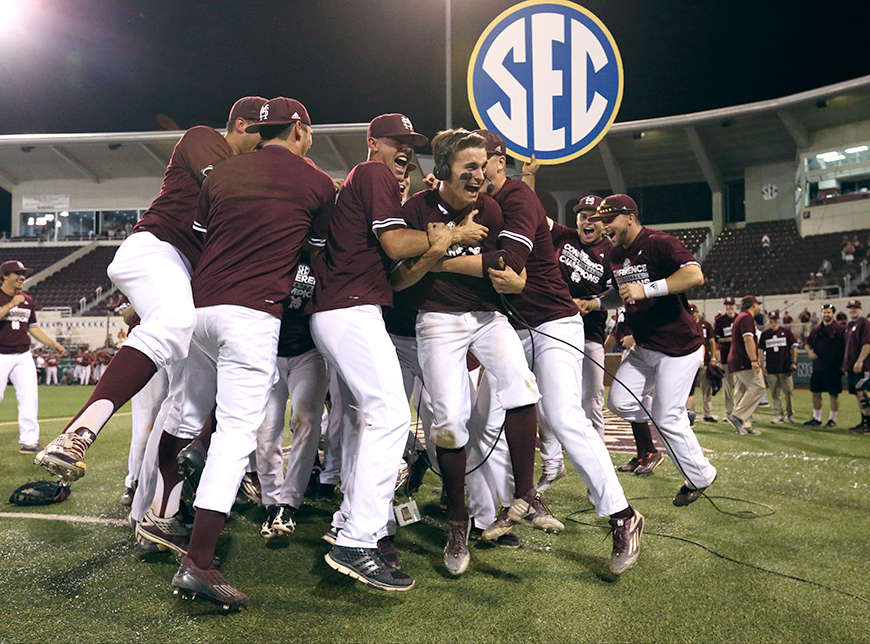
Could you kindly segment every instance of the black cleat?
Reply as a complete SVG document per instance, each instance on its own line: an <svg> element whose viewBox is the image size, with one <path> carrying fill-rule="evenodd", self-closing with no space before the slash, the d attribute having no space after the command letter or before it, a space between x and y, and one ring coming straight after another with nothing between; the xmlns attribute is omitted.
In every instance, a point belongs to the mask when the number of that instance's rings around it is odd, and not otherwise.
<svg viewBox="0 0 870 644"><path fill-rule="evenodd" d="M683 485L673 500L673 505L680 507L686 506L692 503L702 496L703 493L706 489L706 487L698 489L689 488L687 485Z"/></svg>
<svg viewBox="0 0 870 644"><path fill-rule="evenodd" d="M193 598L200 596L218 605L222 606L224 610L237 610L248 603L248 597L233 587L224 577L217 566L205 570L198 568L189 558L185 557L170 584L177 589L175 592L185 598L189 597Z"/></svg>
<svg viewBox="0 0 870 644"><path fill-rule="evenodd" d="M335 570L374 588L387 591L407 591L414 587L414 580L408 575L400 571L392 569L385 564L378 553L378 548L367 548L345 547L336 545L324 557L328 565Z"/></svg>
<svg viewBox="0 0 870 644"><path fill-rule="evenodd" d="M803 423L804 426L813 427L821 426L822 425L821 421L819 421L815 419L810 420Z"/></svg>
<svg viewBox="0 0 870 644"><path fill-rule="evenodd" d="M825 427L828 429L832 429L836 428L836 423L834 420L830 419L826 423Z"/></svg>
<svg viewBox="0 0 870 644"><path fill-rule="evenodd" d="M430 466L430 462L426 450L416 450L414 460L410 467L409 476L406 485L406 493L409 497L418 491L423 481L425 475Z"/></svg>
<svg viewBox="0 0 870 644"><path fill-rule="evenodd" d="M335 484L329 484L319 483L319 485L314 499L329 501L334 499L335 495Z"/></svg>

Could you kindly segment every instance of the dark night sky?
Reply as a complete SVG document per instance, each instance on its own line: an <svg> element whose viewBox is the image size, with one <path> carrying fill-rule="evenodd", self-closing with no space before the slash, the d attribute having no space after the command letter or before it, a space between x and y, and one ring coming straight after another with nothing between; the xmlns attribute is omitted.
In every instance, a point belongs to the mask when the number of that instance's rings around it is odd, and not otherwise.
<svg viewBox="0 0 870 644"><path fill-rule="evenodd" d="M197 124L222 125L232 101L244 94L293 96L306 104L315 123L361 122L387 111L402 111L412 118L417 129L430 135L444 124L444 4L442 0L268 0L252 3L150 0L17 0L28 9L17 21L0 26L0 134L50 132L128 131L159 129L154 115L167 114L185 128ZM623 121L690 112L777 97L869 74L870 56L867 48L870 2L833 0L814 4L773 0L706 3L669 0L587 0L582 4L599 16L613 33L622 55L626 77L624 102L616 120ZM504 0L453 0L454 76L454 124L473 125L465 89L466 66L477 37L494 17L515 3Z"/></svg>

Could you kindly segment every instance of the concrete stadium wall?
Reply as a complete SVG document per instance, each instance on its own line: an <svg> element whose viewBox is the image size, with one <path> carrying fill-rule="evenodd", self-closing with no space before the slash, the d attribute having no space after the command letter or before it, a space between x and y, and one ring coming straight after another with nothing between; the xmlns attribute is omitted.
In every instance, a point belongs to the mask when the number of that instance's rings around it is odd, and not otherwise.
<svg viewBox="0 0 870 644"><path fill-rule="evenodd" d="M105 346L107 333L107 324L113 340L117 346L118 331L122 330L126 332L127 326L121 317L114 315L110 317L61 317L60 312L45 312L39 311L37 315L38 324L49 336L53 337L65 345L74 344L87 344L92 349Z"/></svg>
<svg viewBox="0 0 870 644"><path fill-rule="evenodd" d="M788 162L757 166L752 166L745 168L745 219L747 223L792 219L795 215L795 180L796 166L795 162ZM772 199L764 199L763 188L769 185L776 186L776 197Z"/></svg>

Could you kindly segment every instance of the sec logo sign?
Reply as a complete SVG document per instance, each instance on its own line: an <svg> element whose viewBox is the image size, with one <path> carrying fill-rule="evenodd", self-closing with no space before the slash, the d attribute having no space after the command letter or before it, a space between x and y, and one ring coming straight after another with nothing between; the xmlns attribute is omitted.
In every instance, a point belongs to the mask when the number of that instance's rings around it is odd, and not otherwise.
<svg viewBox="0 0 870 644"><path fill-rule="evenodd" d="M595 146L606 133L615 119L622 100L624 80L621 58L613 37L601 21L587 9L566 0L532 0L517 5L504 12L490 24L478 40L469 62L468 89L472 111L480 127L498 132L504 138L510 155L527 161L533 153L542 164L563 163L584 154Z"/></svg>

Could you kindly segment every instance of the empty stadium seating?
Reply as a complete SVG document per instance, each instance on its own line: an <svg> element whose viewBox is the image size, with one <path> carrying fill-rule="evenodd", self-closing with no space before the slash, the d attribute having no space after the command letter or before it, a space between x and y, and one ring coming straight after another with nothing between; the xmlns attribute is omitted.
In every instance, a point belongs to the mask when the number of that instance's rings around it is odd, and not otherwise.
<svg viewBox="0 0 870 644"><path fill-rule="evenodd" d="M77 312L79 300L83 297L92 300L97 287L101 287L106 291L113 288L105 270L117 251L117 246L100 246L27 291L33 297L38 309L60 306L70 306Z"/></svg>
<svg viewBox="0 0 870 644"><path fill-rule="evenodd" d="M13 243L0 245L0 263L10 260L19 260L27 267L33 269L34 274L43 270L81 248L81 246L63 246L47 244L39 247L33 246L20 247Z"/></svg>
<svg viewBox="0 0 870 644"><path fill-rule="evenodd" d="M711 231L711 227L698 227L692 228L671 229L662 231L682 241L689 251L693 253L697 253L701 245L707 238Z"/></svg>

